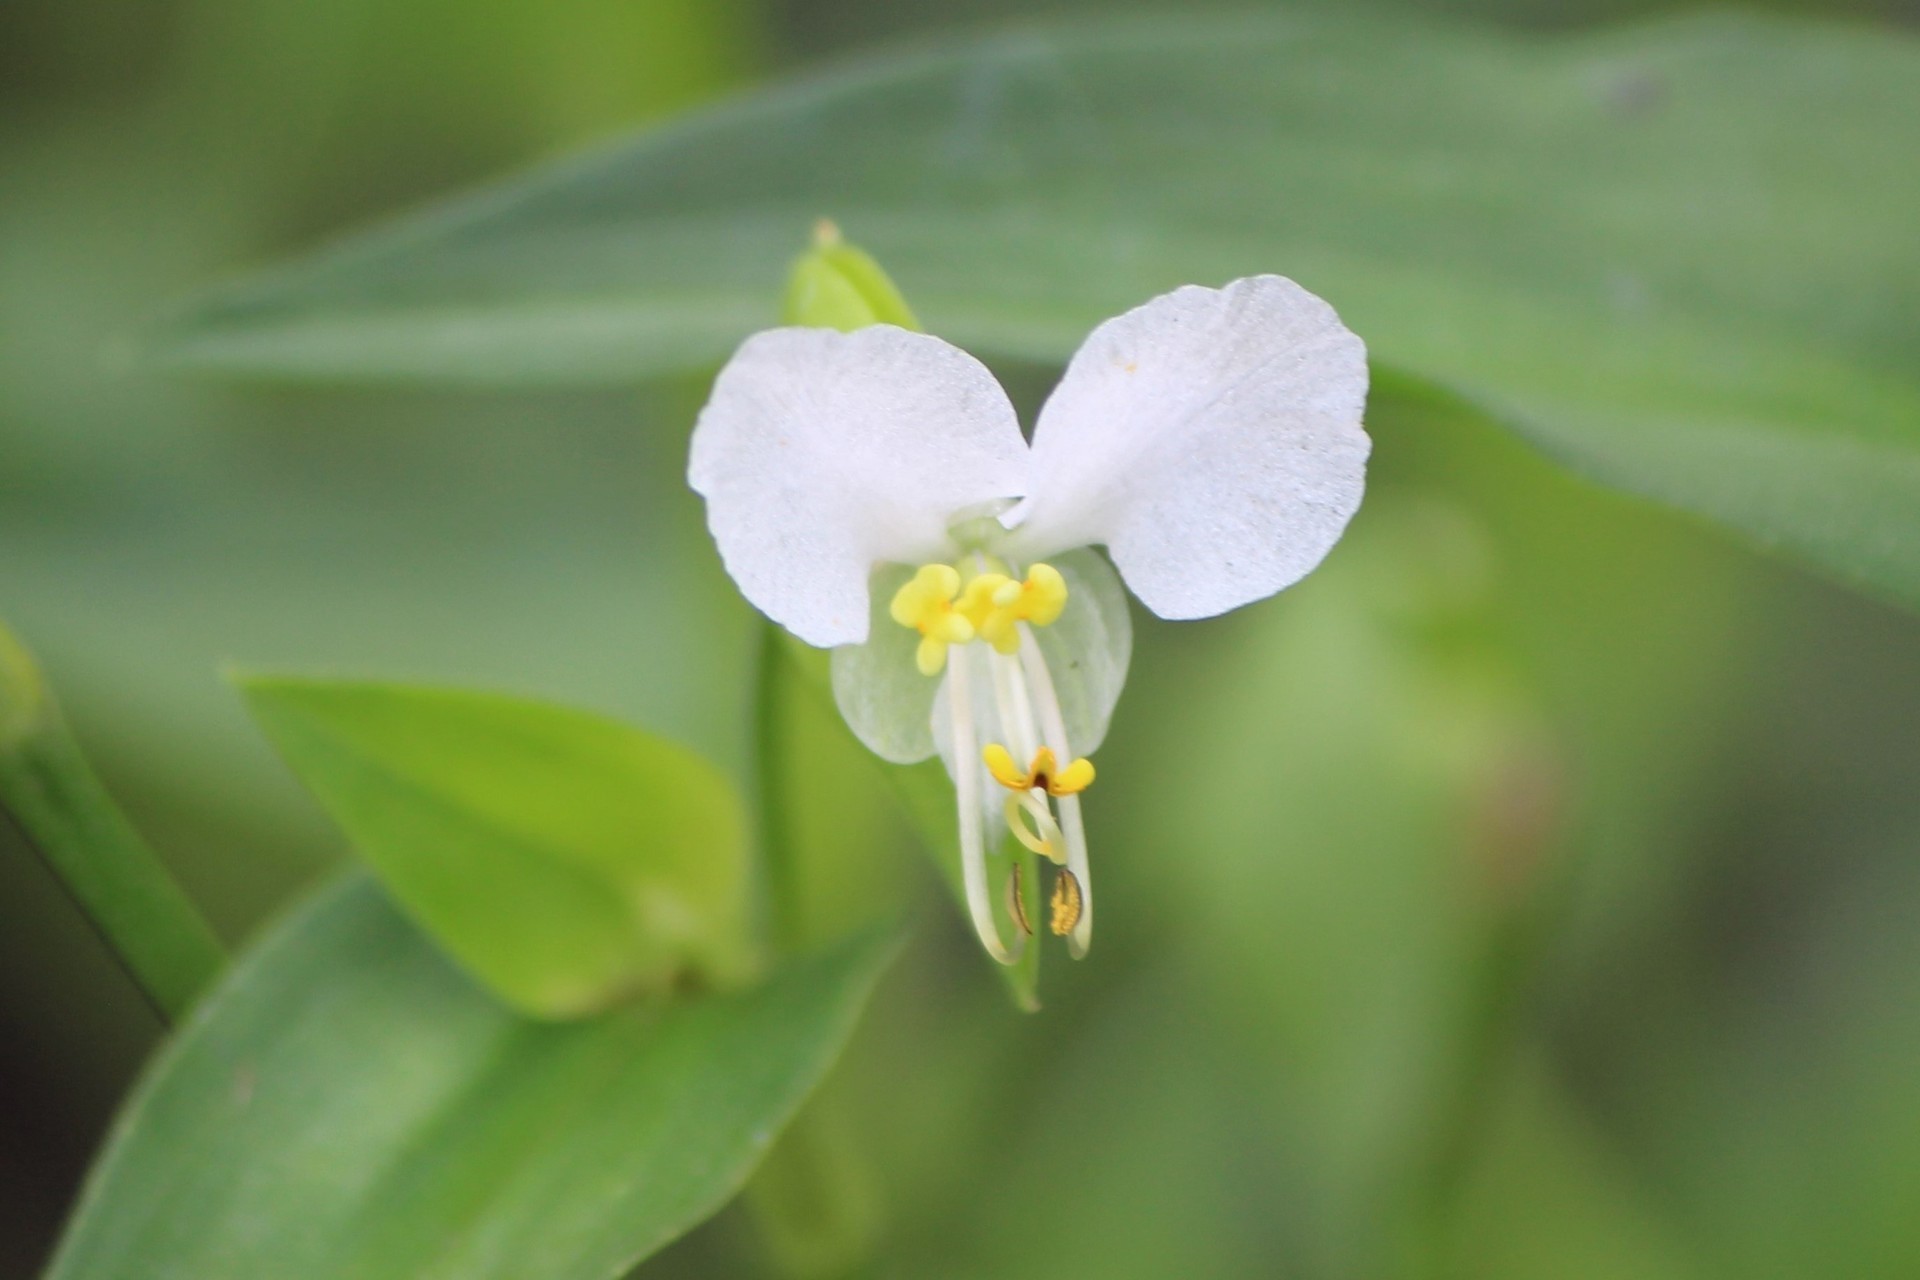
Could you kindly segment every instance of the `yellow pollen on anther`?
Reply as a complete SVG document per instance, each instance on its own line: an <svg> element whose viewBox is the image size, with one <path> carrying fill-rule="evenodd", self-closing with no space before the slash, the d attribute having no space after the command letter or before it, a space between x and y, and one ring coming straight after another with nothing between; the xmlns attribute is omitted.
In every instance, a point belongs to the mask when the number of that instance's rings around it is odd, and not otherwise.
<svg viewBox="0 0 1920 1280"><path fill-rule="evenodd" d="M1079 921L1083 910L1083 895L1078 881L1071 871L1061 868L1056 872L1053 889L1050 899L1050 929L1055 936L1064 936L1070 934Z"/></svg>
<svg viewBox="0 0 1920 1280"><path fill-rule="evenodd" d="M1049 747L1041 747L1036 751L1027 769L1021 770L1005 747L995 742L983 750L983 762L997 783L1016 793L1039 788L1056 797L1077 794L1091 785L1096 777L1092 761L1084 757L1076 759L1063 769L1056 769L1056 757Z"/></svg>
<svg viewBox="0 0 1920 1280"><path fill-rule="evenodd" d="M890 616L900 625L918 630L922 638L916 653L916 666L926 676L938 675L945 667L948 645L969 643L975 636L974 623L954 605L961 588L959 572L952 565L936 563L923 566L894 595L889 608Z"/></svg>
<svg viewBox="0 0 1920 1280"><path fill-rule="evenodd" d="M1035 626L1049 626L1060 617L1069 595L1064 577L1049 564L1030 564L1025 581L1017 581L999 572L984 572L969 580L957 608L969 619L977 635L1002 653L1013 654L1019 647L1018 623L1023 621Z"/></svg>

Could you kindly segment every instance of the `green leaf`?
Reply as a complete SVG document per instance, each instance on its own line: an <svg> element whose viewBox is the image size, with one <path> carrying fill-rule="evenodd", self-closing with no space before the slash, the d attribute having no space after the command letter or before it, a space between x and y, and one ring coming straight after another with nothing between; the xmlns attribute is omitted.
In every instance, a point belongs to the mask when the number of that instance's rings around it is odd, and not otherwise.
<svg viewBox="0 0 1920 1280"><path fill-rule="evenodd" d="M238 681L254 717L301 779L314 791L398 901L461 963L517 1008L543 1017L573 1015L666 983L687 966L716 981L734 982L748 970L748 842L742 803L728 780L705 760L673 743L585 712L496 695L391 684L284 677L247 677Z"/></svg>
<svg viewBox="0 0 1920 1280"><path fill-rule="evenodd" d="M0 625L0 819L10 815L159 1013L170 1021L181 1016L224 964L225 953L216 935L155 853L131 825L88 764L31 655L4 625Z"/></svg>
<svg viewBox="0 0 1920 1280"><path fill-rule="evenodd" d="M1896 32L1722 16L1550 39L1394 17L1286 15L1034 28L933 54L885 57L735 103L375 233L192 306L161 337L162 354L183 366L286 375L554 382L615 381L720 359L748 332L765 325L796 234L827 212L888 266L933 331L985 353L1059 360L1099 320L1176 284L1280 270L1334 301L1388 375L1450 388L1594 478L1704 514L1894 599L1920 605L1920 400L1911 353L1920 322L1920 44Z"/></svg>
<svg viewBox="0 0 1920 1280"><path fill-rule="evenodd" d="M323 894L262 940L164 1051L122 1112L48 1280L303 1280L476 1280L607 1280L714 1212L735 1190L841 1049L889 951L873 937L802 962L747 993L624 1009L586 1022L556 1025L517 1018L470 984L360 876Z"/></svg>

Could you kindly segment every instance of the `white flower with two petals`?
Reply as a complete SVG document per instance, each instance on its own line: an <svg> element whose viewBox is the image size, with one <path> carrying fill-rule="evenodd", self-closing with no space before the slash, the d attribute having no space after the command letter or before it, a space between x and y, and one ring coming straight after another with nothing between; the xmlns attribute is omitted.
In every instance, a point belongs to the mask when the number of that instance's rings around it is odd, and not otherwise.
<svg viewBox="0 0 1920 1280"><path fill-rule="evenodd" d="M750 602L806 643L832 648L835 697L853 731L883 759L906 764L940 753L956 786L965 894L984 946L1003 963L1016 958L1029 926L1017 879L1011 885L1015 943L1002 941L992 908L987 824L1004 819L1015 837L1056 864L1050 925L1083 955L1092 933L1091 885L1080 799L1126 672L1132 635L1118 576L1146 608L1166 620L1210 617L1278 592L1318 566L1361 502L1369 441L1361 424L1368 379L1364 346L1325 302L1283 277L1258 275L1216 290L1187 285L1100 325L1076 353L1026 441L1007 396L982 363L941 339L883 324L853 331L783 327L750 337L719 375L694 432L689 473L726 566Z"/></svg>

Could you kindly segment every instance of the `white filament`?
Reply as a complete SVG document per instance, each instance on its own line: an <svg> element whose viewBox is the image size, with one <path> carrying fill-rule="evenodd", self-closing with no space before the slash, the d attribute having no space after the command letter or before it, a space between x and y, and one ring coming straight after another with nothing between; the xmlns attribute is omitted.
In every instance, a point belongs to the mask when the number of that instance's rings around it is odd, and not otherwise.
<svg viewBox="0 0 1920 1280"><path fill-rule="evenodd" d="M953 743L954 777L959 818L960 857L969 912L976 931L987 951L1001 964L1012 965L1019 957L1009 952L1000 939L989 896L982 825L981 776L979 746L975 739L968 666L962 651L948 663L946 680Z"/></svg>
<svg viewBox="0 0 1920 1280"><path fill-rule="evenodd" d="M1024 621L1018 624L1020 643L1017 654L1049 745L1060 768L1065 768L1073 759L1065 728L1064 719L1051 676L1030 627ZM1084 824L1077 793L1056 797L1062 831L1066 840L1068 869L1080 884L1082 911L1070 935L1070 950L1077 959L1085 955L1090 945L1093 901Z"/></svg>

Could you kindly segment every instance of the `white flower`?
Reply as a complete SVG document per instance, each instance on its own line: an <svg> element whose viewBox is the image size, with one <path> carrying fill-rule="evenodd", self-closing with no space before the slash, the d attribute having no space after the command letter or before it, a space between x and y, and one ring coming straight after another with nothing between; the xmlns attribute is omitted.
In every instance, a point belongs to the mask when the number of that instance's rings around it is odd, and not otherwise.
<svg viewBox="0 0 1920 1280"><path fill-rule="evenodd" d="M1079 798L1126 672L1132 637L1123 591L1094 546L1104 546L1128 589L1162 619L1209 617L1270 595L1312 571L1339 537L1361 500L1369 441L1361 425L1367 382L1364 346L1323 301L1281 276L1257 276L1215 290L1185 286L1100 325L1076 354L1038 418L1029 447L1005 393L979 361L940 339L883 324L853 331L783 327L750 337L720 374L693 434L690 475L727 568L753 605L811 645L832 648L835 697L854 732L882 758L906 764L940 753L956 786L965 890L975 929L994 957L1011 963L1030 930L1017 878L1010 887L1015 944L1002 942L992 909L985 824L1004 818L1019 841L1057 864L1050 922L1083 955L1092 931L1091 886Z"/></svg>

